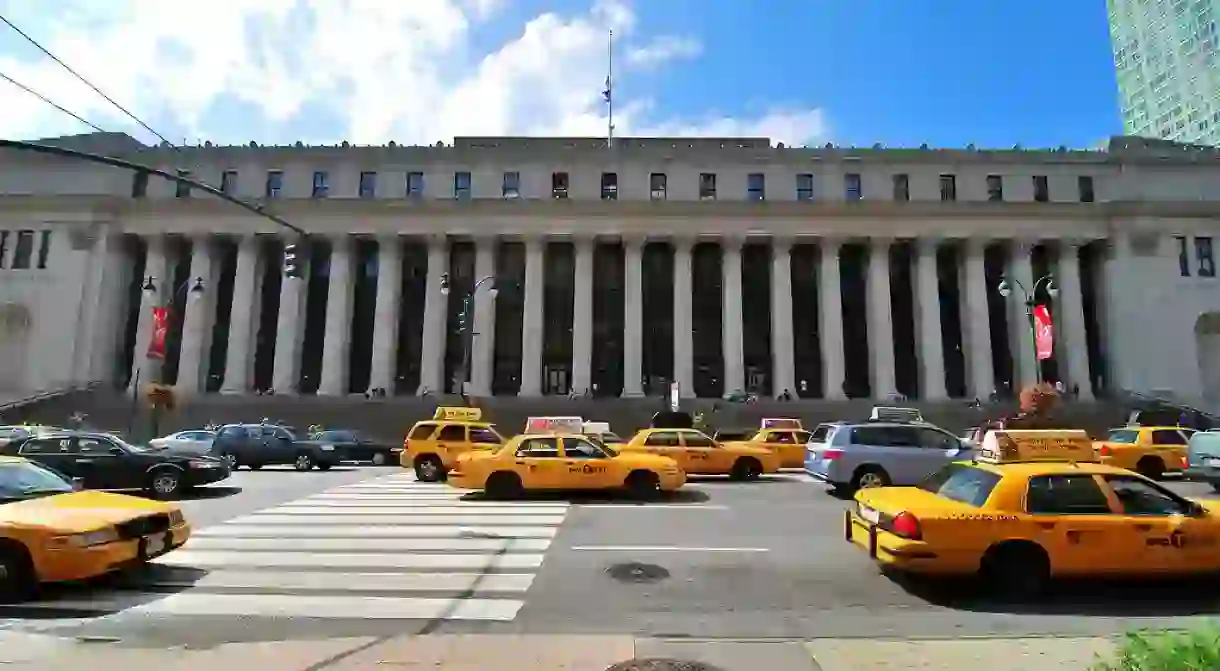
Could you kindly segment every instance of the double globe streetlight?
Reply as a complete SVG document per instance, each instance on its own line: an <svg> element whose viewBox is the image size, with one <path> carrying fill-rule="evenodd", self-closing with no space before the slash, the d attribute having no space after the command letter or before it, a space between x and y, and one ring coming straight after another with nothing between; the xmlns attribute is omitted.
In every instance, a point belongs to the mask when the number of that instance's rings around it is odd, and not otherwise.
<svg viewBox="0 0 1220 671"><path fill-rule="evenodd" d="M495 276L487 276L478 280L469 292L462 297L462 309L458 316L458 331L463 340L463 355L462 364L456 379L459 394L466 398L466 384L468 380L472 355L474 333L473 328L473 302L480 287L486 286L488 295L493 301L498 294ZM452 290L452 283L449 273L443 273L440 278L440 291L442 295L449 296Z"/></svg>
<svg viewBox="0 0 1220 671"><path fill-rule="evenodd" d="M167 325L172 316L173 307L181 295L186 294L187 299L195 300L201 297L206 291L206 287L202 277L196 277L193 281L188 279L180 284L169 296L165 303L161 305L154 305L153 307L165 310L165 318ZM148 275L145 279L142 289L144 295L151 299L158 297L157 280L156 276ZM157 383L164 383L164 366L160 366ZM168 349L168 343L164 344Z"/></svg>
<svg viewBox="0 0 1220 671"><path fill-rule="evenodd" d="M1035 309L1041 304L1038 299L1039 290L1043 291L1049 302L1057 297L1059 291L1052 274L1048 274L1035 281L1032 287L1027 288L1018 280L1014 278L1003 277L996 290L1005 300L1014 294L1014 286L1020 294L1020 300L1025 307L1031 338L1031 346L1033 350L1036 382L1042 383L1042 368L1041 363L1038 359L1037 328L1035 314Z"/></svg>

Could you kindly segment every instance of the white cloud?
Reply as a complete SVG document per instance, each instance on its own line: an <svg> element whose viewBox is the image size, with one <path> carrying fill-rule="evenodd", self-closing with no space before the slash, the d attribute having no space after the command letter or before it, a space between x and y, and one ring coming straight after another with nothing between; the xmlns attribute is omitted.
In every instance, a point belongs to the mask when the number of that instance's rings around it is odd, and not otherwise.
<svg viewBox="0 0 1220 671"><path fill-rule="evenodd" d="M616 76L615 121L617 134L766 135L789 143L824 138L825 124L819 110L778 108L752 118L723 117L700 120L657 118L657 101L636 94L635 79L699 54L701 44L692 36L668 35L650 38L625 0L604 0L576 16L547 13L531 18L502 45L480 45L476 29L490 25L502 33L507 7L503 0L236 0L122 1L75 0L59 2L54 20L18 14L0 0L0 10L110 95L166 133L227 143L292 141L302 134L329 141L429 143L459 135L537 134L602 136L608 120L600 94L606 70L606 30L614 28L616 51L624 53L626 68ZM105 127L140 130L52 62L30 49L19 57L0 54L0 71ZM0 136L26 138L87 130L47 105L0 82L5 111L0 117ZM255 110L260 118L247 123L217 122L216 108L236 104ZM339 124L301 121L300 115L321 112ZM250 135L260 119L272 123L271 137Z"/></svg>

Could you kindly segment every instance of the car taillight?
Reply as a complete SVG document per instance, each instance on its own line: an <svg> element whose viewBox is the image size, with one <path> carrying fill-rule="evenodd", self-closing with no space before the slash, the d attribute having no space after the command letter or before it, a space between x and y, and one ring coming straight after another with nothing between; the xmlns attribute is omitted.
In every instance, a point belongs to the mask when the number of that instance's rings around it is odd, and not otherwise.
<svg viewBox="0 0 1220 671"><path fill-rule="evenodd" d="M822 457L825 460L837 460L843 456L843 450L839 449L828 449L823 452Z"/></svg>
<svg viewBox="0 0 1220 671"><path fill-rule="evenodd" d="M1111 456L1113 452L1112 448L1107 445L1102 445L1099 450L1099 456L1106 457Z"/></svg>
<svg viewBox="0 0 1220 671"><path fill-rule="evenodd" d="M893 518L891 525L891 532L899 536L912 540L920 540L922 536L921 526L917 518L912 514L908 512L903 512Z"/></svg>
<svg viewBox="0 0 1220 671"><path fill-rule="evenodd" d="M1184 469L1189 468L1190 464L1190 461L1188 456L1183 456L1181 460L1182 462L1182 468Z"/></svg>

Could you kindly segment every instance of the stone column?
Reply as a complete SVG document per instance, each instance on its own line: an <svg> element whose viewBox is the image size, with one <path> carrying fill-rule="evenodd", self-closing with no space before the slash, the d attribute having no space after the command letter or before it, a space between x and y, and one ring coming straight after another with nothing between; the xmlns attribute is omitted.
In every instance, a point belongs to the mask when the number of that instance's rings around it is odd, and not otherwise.
<svg viewBox="0 0 1220 671"><path fill-rule="evenodd" d="M540 396L542 392L542 369L544 302L545 280L544 269L546 240L541 237L530 237L525 240L526 258L524 303L523 310L522 356L521 383L519 396L526 397Z"/></svg>
<svg viewBox="0 0 1220 671"><path fill-rule="evenodd" d="M819 245L820 256L818 281L819 295L819 343L821 348L824 399L841 400L845 398L843 387L845 380L845 363L841 290L840 255L842 244L838 239L822 238Z"/></svg>
<svg viewBox="0 0 1220 671"><path fill-rule="evenodd" d="M580 237L575 240L574 289L573 321L572 326L572 389L577 393L584 393L591 390L594 318L593 310L594 294L594 256L596 245L596 239Z"/></svg>
<svg viewBox="0 0 1220 671"><path fill-rule="evenodd" d="M348 395L348 368L350 347L353 289L353 240L345 235L333 237L330 261L322 366L318 391L319 395L337 396Z"/></svg>
<svg viewBox="0 0 1220 671"><path fill-rule="evenodd" d="M419 395L425 392L443 394L447 387L443 381L446 344L447 313L448 299L441 291L441 276L449 271L449 249L447 239L443 236L436 236L428 239L428 253L425 298L421 344L420 379Z"/></svg>
<svg viewBox="0 0 1220 671"><path fill-rule="evenodd" d="M387 235L378 238L377 276L373 333L369 385L370 389L384 389L388 395L393 393L397 369L398 332L402 277L402 239L397 235Z"/></svg>
<svg viewBox="0 0 1220 671"><path fill-rule="evenodd" d="M474 337L471 355L471 381L472 395L480 397L490 396L494 372L495 340L495 298L492 293L495 279L486 282L476 290L473 299L473 331ZM496 263L497 237L476 238L475 282L480 281L488 277L496 277Z"/></svg>
<svg viewBox="0 0 1220 671"><path fill-rule="evenodd" d="M643 397L642 377L643 303L643 277L642 259L644 238L623 238L624 262L624 334L623 350L624 354L623 371L624 380L623 397Z"/></svg>
<svg viewBox="0 0 1220 671"><path fill-rule="evenodd" d="M678 382L680 397L695 398L693 355L693 289L692 256L695 241L690 238L674 238L672 241L674 278L672 334L673 332L673 380Z"/></svg>
<svg viewBox="0 0 1220 671"><path fill-rule="evenodd" d="M302 242L296 236L284 239L285 244L298 244L298 251L305 277L301 279L283 276L281 281L275 340L272 387L277 394L295 393L298 389L304 329L304 312L308 289L309 277L312 273L311 263L313 250L312 242Z"/></svg>
<svg viewBox="0 0 1220 671"><path fill-rule="evenodd" d="M130 305L128 297L128 290L132 277L134 264L122 237L109 233L108 226L98 240L97 254L104 248L105 252L101 259L102 275L99 281L99 292L101 299L94 313L96 339L91 350L82 379L89 381L112 382L119 373L126 375L126 371L120 372L116 367L122 335Z"/></svg>
<svg viewBox="0 0 1220 671"><path fill-rule="evenodd" d="M1036 383L1039 377L1039 370L1034 351L1034 335L1030 327L1029 308L1026 304L1026 299L1032 297L1027 293L1033 291L1035 282L1031 261L1032 243L1015 239L1010 246L1009 281L1012 286L1012 294L1005 299L1008 310L1008 321L1014 371L1014 393L1028 385Z"/></svg>
<svg viewBox="0 0 1220 671"><path fill-rule="evenodd" d="M1061 378L1066 371L1065 386L1070 390L1073 384L1079 386L1079 398L1085 400L1092 399L1093 393L1090 375L1080 272L1080 244L1072 240L1061 240L1059 244L1059 255L1056 279L1059 287L1059 294L1053 310L1056 353L1059 358Z"/></svg>
<svg viewBox="0 0 1220 671"><path fill-rule="evenodd" d="M166 236L152 236L147 239L147 251L144 275L140 280L141 287L150 276L157 291L151 296L141 291L141 304L138 319L137 334L130 381L134 384L139 371L139 381L142 386L153 382L153 373L159 370L159 364L154 362L150 365L147 355L152 336L153 320L153 309L164 305L164 295L168 292L167 285L171 284L169 253L170 249L169 240Z"/></svg>
<svg viewBox="0 0 1220 671"><path fill-rule="evenodd" d="M779 397L784 391L796 395L793 313L791 262L792 240L784 238L772 238L771 290L771 350L772 360L773 396Z"/></svg>
<svg viewBox="0 0 1220 671"><path fill-rule="evenodd" d="M922 238L917 241L916 274L917 296L916 316L918 327L921 397L925 400L942 400L947 398L943 344L937 256L941 240L933 238Z"/></svg>
<svg viewBox="0 0 1220 671"><path fill-rule="evenodd" d="M992 347L987 292L991 289L987 285L985 270L985 254L989 241L977 239L969 239L964 241L962 250L965 256L963 290L966 301L965 319L967 327L965 333L968 367L970 372L971 390L975 397L985 401L996 388L992 355Z"/></svg>
<svg viewBox="0 0 1220 671"><path fill-rule="evenodd" d="M188 395L205 391L209 359L208 343L215 316L215 297L219 284L213 280L214 241L210 235L202 235L192 238L190 268L187 276L186 299L179 354L176 390ZM197 280L203 280L204 294L195 294L193 290ZM179 290L178 286L170 290Z"/></svg>
<svg viewBox="0 0 1220 671"><path fill-rule="evenodd" d="M867 284L868 320L867 330L872 363L872 396L877 399L886 399L896 391L895 375L889 252L891 241L886 239L873 239L869 255Z"/></svg>
<svg viewBox="0 0 1220 671"><path fill-rule="evenodd" d="M725 372L723 389L725 393L745 390L743 326L742 309L742 240L737 238L724 238L722 242L722 346Z"/></svg>
<svg viewBox="0 0 1220 671"><path fill-rule="evenodd" d="M226 357L224 379L221 392L227 394L240 394L249 391L251 384L254 339L257 328L258 320L252 309L258 293L261 276L259 269L260 239L253 234L238 238L238 251L233 290L229 334L229 344Z"/></svg>
<svg viewBox="0 0 1220 671"><path fill-rule="evenodd" d="M4 249L0 250L0 270L12 270L12 261L15 255L17 231L0 231L0 235L6 235L5 244Z"/></svg>

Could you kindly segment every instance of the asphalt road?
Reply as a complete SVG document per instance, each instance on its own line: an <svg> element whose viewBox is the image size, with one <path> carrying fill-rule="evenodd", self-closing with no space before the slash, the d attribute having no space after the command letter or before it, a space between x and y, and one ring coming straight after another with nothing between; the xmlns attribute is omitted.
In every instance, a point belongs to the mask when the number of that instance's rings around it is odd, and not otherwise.
<svg viewBox="0 0 1220 671"><path fill-rule="evenodd" d="M911 590L881 575L865 556L842 539L841 514L847 504L795 472L741 484L713 478L695 480L683 492L663 502L640 504L596 498L541 497L529 502L489 503L436 484L416 483L406 470L363 467L322 473L240 472L224 486L241 489L183 503L200 532L185 549L165 556L144 587L107 582L57 589L43 603L0 609L8 626L152 645L208 645L229 641L432 633L630 634L685 638L927 637L1001 635L1099 635L1144 626L1171 626L1191 618L1220 613L1218 591L1194 585L1066 585L1053 602L1016 609L984 600L963 585ZM1211 489L1188 482L1170 486L1188 496L1206 496Z"/></svg>

